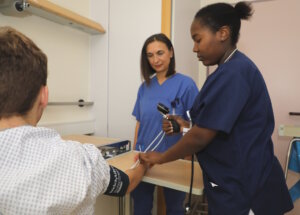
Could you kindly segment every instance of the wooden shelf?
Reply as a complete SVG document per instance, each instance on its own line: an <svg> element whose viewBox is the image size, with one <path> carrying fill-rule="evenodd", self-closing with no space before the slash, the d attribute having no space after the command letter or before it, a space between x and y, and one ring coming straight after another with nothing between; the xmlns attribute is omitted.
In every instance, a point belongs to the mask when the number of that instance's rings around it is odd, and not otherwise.
<svg viewBox="0 0 300 215"><path fill-rule="evenodd" d="M44 18L60 24L67 25L73 28L75 28L90 34L96 34L105 33L104 28L98 23L92 20L82 16L72 11L50 2L46 0L26 0L27 6L24 11L20 12L15 9L15 2L23 2L20 0L19 1L13 0L0 0L0 11L5 15L16 16L20 17L21 16L27 16L33 14Z"/></svg>

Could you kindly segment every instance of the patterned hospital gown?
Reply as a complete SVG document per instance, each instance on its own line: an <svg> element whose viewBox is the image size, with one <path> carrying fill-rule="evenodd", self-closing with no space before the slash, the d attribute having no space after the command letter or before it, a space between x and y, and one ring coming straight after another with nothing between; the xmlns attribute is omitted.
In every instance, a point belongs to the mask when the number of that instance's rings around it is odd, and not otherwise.
<svg viewBox="0 0 300 215"><path fill-rule="evenodd" d="M93 206L98 195L105 192L109 183L110 178L109 171L109 166L97 148L89 144L82 144L72 141L64 141L56 131L47 128L27 126L23 126L0 131L0 214L7 215L12 215L27 214L34 215L51 214L55 215L64 214L93 214Z"/></svg>

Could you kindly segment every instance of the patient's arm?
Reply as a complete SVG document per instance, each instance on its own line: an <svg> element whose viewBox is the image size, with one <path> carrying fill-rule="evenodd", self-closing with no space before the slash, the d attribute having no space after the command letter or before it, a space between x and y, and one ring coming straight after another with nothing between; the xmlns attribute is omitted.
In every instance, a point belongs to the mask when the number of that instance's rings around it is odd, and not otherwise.
<svg viewBox="0 0 300 215"><path fill-rule="evenodd" d="M110 181L106 191L104 194L106 195L115 196L123 196L128 193L132 191L139 183L142 179L144 175L146 172L147 168L146 164L141 164L139 165L133 169L129 169L124 172L116 168L117 167L110 166Z"/></svg>

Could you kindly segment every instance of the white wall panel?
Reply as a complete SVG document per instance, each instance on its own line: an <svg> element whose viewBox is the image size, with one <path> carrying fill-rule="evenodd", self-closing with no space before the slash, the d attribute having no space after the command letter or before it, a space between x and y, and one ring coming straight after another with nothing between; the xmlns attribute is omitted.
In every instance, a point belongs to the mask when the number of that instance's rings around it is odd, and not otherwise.
<svg viewBox="0 0 300 215"><path fill-rule="evenodd" d="M161 0L132 0L128 1L118 0L110 0L109 21L109 43L108 90L108 136L133 140L136 120L131 115L137 95L138 88L141 83L140 72L140 55L143 44L147 37L155 33L159 33L161 30Z"/></svg>
<svg viewBox="0 0 300 215"><path fill-rule="evenodd" d="M0 13L0 25L4 26L8 25L20 31L32 39L43 51L48 57L48 74L49 100L54 102L65 101L78 101L79 99L90 100L90 35L81 31L62 25L53 22L33 15L22 18L18 18L9 16L5 16ZM45 111L41 121L40 125L47 125L64 122L73 122L92 119L90 108L81 108L74 106L72 107L68 106L60 107L49 106ZM89 1L83 1L72 4L66 0L52 1L55 3L79 13L82 15L89 15Z"/></svg>
<svg viewBox="0 0 300 215"><path fill-rule="evenodd" d="M108 131L108 73L109 75L108 66L109 56L108 43L110 34L109 23L109 4L110 0L91 0L91 6L90 10L92 19L98 22L103 26L107 33L100 35L92 36L91 41L91 92L91 100L94 101L94 105L92 108L92 112L95 119L95 135L104 137L108 136L107 129Z"/></svg>
<svg viewBox="0 0 300 215"><path fill-rule="evenodd" d="M193 79L198 85L199 83L199 67L198 59L195 53L192 52L193 47L193 43L192 39L190 35L190 27L194 17L196 13L200 8L200 0L191 0L187 1L177 0L172 0L172 41L175 49L176 67L177 72L185 74L193 78Z"/></svg>

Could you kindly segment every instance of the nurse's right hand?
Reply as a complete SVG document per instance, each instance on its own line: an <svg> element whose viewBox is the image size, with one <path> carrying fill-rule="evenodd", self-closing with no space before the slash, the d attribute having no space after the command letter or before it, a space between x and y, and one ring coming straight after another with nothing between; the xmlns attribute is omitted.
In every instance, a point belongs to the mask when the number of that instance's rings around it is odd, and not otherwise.
<svg viewBox="0 0 300 215"><path fill-rule="evenodd" d="M168 135L170 135L174 134L174 132L173 128L172 123L168 120L169 119L173 119L174 120L179 124L180 128L180 132L182 132L184 127L189 128L190 125L188 121L185 120L179 116L175 115L168 115L166 116L169 118L167 119L163 119L162 126L163 131Z"/></svg>
<svg viewBox="0 0 300 215"><path fill-rule="evenodd" d="M155 164L161 164L162 162L162 153L157 152L153 151L145 153L139 153L139 158L141 163L147 163L151 167Z"/></svg>

